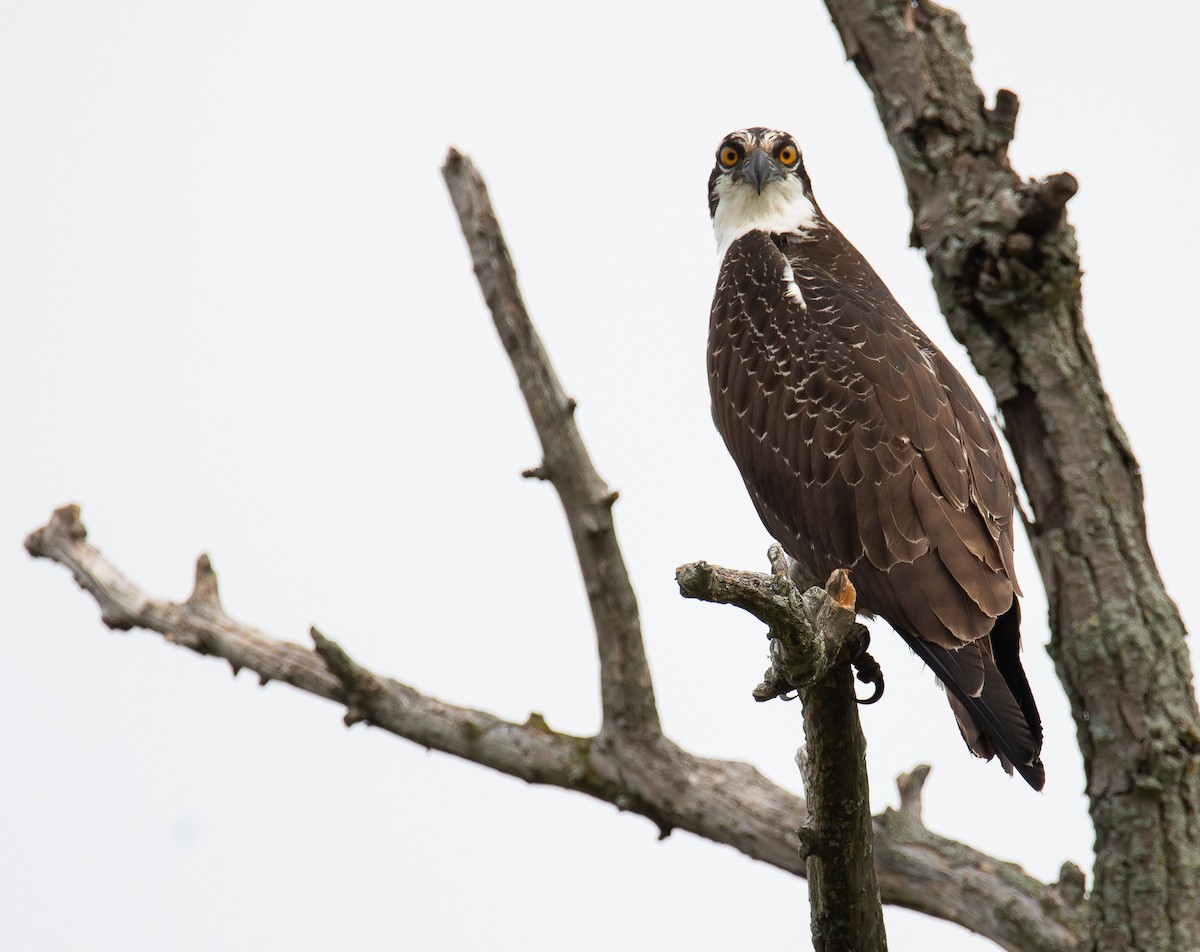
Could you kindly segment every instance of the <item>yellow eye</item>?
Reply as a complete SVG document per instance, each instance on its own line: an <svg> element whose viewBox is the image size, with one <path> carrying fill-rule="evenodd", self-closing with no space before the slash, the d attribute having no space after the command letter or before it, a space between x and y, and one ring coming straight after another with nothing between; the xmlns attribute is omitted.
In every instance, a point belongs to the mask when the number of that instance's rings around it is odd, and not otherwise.
<svg viewBox="0 0 1200 952"><path fill-rule="evenodd" d="M731 168L737 164L741 156L740 150L733 146L727 145L720 150L719 159L722 165L727 168Z"/></svg>
<svg viewBox="0 0 1200 952"><path fill-rule="evenodd" d="M798 151L793 147L789 145L783 147L778 154L778 158L781 163L786 166L792 166L798 161Z"/></svg>

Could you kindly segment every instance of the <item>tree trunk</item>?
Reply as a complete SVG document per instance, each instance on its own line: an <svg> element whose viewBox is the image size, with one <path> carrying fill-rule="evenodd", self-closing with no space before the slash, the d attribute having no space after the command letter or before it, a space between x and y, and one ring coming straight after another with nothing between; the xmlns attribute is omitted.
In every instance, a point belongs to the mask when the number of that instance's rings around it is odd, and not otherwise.
<svg viewBox="0 0 1200 952"><path fill-rule="evenodd" d="M1092 948L1108 952L1200 950L1200 725L1182 619L1165 589L1147 543L1139 469L1105 392L1083 323L1080 270L1073 230L1062 212L1076 185L1066 173L1039 183L1023 183L1007 161L1017 110L1017 96L1002 89L989 110L970 73L971 50L957 15L923 0L912 6L879 0L826 0L848 54L870 87L905 180L914 217L913 243L924 249L947 322L993 390L1032 510L1028 528L1050 603L1051 653L1070 701L1083 756L1096 839L1096 861L1090 906L1095 926Z"/></svg>

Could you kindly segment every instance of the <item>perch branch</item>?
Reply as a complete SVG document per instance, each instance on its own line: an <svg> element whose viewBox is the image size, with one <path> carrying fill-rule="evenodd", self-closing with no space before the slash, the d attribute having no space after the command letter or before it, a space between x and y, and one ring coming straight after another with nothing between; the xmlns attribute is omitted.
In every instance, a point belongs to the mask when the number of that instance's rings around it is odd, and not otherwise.
<svg viewBox="0 0 1200 952"><path fill-rule="evenodd" d="M510 360L542 445L544 461L526 471L527 476L550 480L558 493L570 527L593 616L599 653L603 718L602 739L611 743L628 736L655 736L661 732L634 593L615 534L611 510L616 498L595 470L575 422L576 402L566 395L527 312L516 279L515 270L483 180L469 159L451 148L442 170L473 260L475 273L501 340Z"/></svg>
<svg viewBox="0 0 1200 952"><path fill-rule="evenodd" d="M767 624L772 666L754 695L761 700L779 693L779 686L798 690L803 707L805 752L800 764L808 797L808 817L799 832L807 869L813 942L816 952L883 952L887 946L873 855L873 835L864 745L849 662L855 627L855 592L846 569L833 571L824 588L812 587L802 594L790 579L786 563L772 545L772 575L733 571L704 563L688 564L676 571L681 595L741 607Z"/></svg>
<svg viewBox="0 0 1200 952"><path fill-rule="evenodd" d="M755 694L756 699L765 700L809 685L824 677L841 656L853 622L853 613L836 615L837 627L817 624L817 611L827 603L824 592L815 588L803 593L784 575L735 570L702 562L681 565L676 571L677 584L683 597L739 607L768 625L772 665Z"/></svg>
<svg viewBox="0 0 1200 952"><path fill-rule="evenodd" d="M806 874L794 832L806 815L804 800L770 782L749 765L697 757L662 737L616 747L550 730L538 715L522 725L432 698L403 683L366 671L320 633L314 636L318 651L273 638L227 617L216 598L216 576L205 556L198 561L196 594L179 604L153 598L133 584L90 543L77 506L66 506L25 540L29 554L63 564L99 605L105 623L116 630L140 628L158 632L173 643L256 673L261 683L280 681L348 707L355 704L368 723L431 749L442 751L528 781L577 791L651 819L664 835L674 829L686 830L797 875ZM951 921L993 939L1012 952L1071 952L1079 948L1082 908L1072 892L1043 884L1016 867L933 833L889 810L875 820L876 863L882 900Z"/></svg>
<svg viewBox="0 0 1200 952"><path fill-rule="evenodd" d="M855 594L847 574L836 575L839 587L830 599L805 576L796 572L798 563L789 562L781 547L773 544L768 553L772 568L771 575L724 568L704 562L690 563L676 569L676 580L683 597L740 607L767 624L773 664L753 693L755 700L767 701L790 693L821 679L847 648L845 641L852 631L857 648L850 656L860 682L874 685L874 694L858 703L871 704L883 695L883 677L876 661L864 650L868 634L863 626L853 624L853 612L847 616L842 609L853 608ZM815 623L820 630L826 617L837 622L836 635L827 639L815 638L803 606L811 599L820 599L822 604Z"/></svg>

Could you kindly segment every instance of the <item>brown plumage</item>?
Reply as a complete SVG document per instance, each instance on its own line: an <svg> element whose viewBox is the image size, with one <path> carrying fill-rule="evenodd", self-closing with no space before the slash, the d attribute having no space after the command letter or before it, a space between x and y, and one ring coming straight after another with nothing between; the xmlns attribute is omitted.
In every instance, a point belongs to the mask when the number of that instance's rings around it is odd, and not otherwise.
<svg viewBox="0 0 1200 952"><path fill-rule="evenodd" d="M864 258L820 212L794 142L784 133L751 128L725 138L710 183L710 208L724 252L711 315L708 363L714 418L767 529L809 574L822 579L839 566L850 569L862 611L886 618L942 680L965 740L973 753L1015 769L1037 790L1043 786L1040 718L1018 657L1020 611L1013 562L1013 485L992 424L961 376L905 313Z"/></svg>

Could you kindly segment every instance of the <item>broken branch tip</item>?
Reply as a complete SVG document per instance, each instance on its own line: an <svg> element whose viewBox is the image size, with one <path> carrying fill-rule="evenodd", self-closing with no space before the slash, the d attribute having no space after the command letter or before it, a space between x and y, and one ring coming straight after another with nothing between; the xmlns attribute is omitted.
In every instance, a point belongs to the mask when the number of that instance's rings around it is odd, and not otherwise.
<svg viewBox="0 0 1200 952"><path fill-rule="evenodd" d="M187 601L193 605L201 605L217 609L221 609L218 580L210 558L207 553L202 553L197 559L195 569L193 590Z"/></svg>
<svg viewBox="0 0 1200 952"><path fill-rule="evenodd" d="M931 766L927 764L918 764L912 771L900 774L896 779L896 783L900 798L899 812L901 816L917 824L922 824L922 795L923 787L931 771Z"/></svg>

